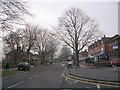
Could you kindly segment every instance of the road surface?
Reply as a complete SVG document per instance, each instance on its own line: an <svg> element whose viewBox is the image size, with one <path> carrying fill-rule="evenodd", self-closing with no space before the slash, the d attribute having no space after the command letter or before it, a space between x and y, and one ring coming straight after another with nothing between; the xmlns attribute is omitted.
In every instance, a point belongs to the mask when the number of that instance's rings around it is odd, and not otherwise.
<svg viewBox="0 0 120 90"><path fill-rule="evenodd" d="M112 88L108 86L102 86L98 84L94 84L82 82L77 82L77 80L72 80L66 77L63 77L63 72L65 67L60 63L53 63L52 65L42 66L33 68L29 71L12 76L8 77L2 79L2 86L3 90L10 88L63 88L61 89L68 88L89 88L90 90L94 90L100 88Z"/></svg>

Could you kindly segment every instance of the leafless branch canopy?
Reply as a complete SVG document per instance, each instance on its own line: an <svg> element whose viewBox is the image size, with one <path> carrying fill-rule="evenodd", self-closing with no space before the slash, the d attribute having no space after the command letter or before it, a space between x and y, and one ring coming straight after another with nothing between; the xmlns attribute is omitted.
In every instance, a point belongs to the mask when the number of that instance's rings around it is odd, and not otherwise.
<svg viewBox="0 0 120 90"><path fill-rule="evenodd" d="M56 53L56 48L58 44L55 34L53 34L46 29L44 28L39 28L39 30L37 32L37 41L35 42L35 46L34 51L35 49L37 53L38 52L41 57L44 62L46 57L47 59L48 57L53 58L55 51Z"/></svg>
<svg viewBox="0 0 120 90"><path fill-rule="evenodd" d="M63 16L59 18L59 24L57 29L56 30L59 35L60 36L62 41L63 41L72 48L73 48L74 52L76 49L76 47L79 51L81 50L87 45L91 42L97 39L99 38L97 37L100 37L98 29L98 24L95 23L95 21L90 19L90 17L89 17L83 13L80 9L76 8L73 8L69 9L69 10L65 12Z"/></svg>
<svg viewBox="0 0 120 90"><path fill-rule="evenodd" d="M0 28L2 28L2 30L12 30L13 28L13 24L23 24L24 22L22 18L24 14L28 14L31 15L26 8L28 7L26 5L25 7L25 2L23 2L19 0L3 0L1 1L0 2Z"/></svg>
<svg viewBox="0 0 120 90"><path fill-rule="evenodd" d="M96 24L94 20L93 20L82 12L79 8L70 8L69 10L64 13L62 17L59 18L59 22L58 27L56 30L58 35L63 42L64 42L74 50L75 55L76 65L79 66L79 52L85 48L88 44L94 41L99 38L100 38L100 34L98 30L98 24Z"/></svg>
<svg viewBox="0 0 120 90"><path fill-rule="evenodd" d="M5 47L3 48L6 48L10 50L10 51L14 50L13 51L17 49L19 46L20 48L22 38L19 33L15 32L11 32L10 34L9 32L9 36L8 34L5 38L4 36Z"/></svg>

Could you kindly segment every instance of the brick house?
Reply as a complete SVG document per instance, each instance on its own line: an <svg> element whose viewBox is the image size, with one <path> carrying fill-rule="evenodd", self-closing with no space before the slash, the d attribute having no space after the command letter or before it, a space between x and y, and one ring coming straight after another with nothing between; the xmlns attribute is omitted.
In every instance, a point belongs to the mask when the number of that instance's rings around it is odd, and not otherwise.
<svg viewBox="0 0 120 90"><path fill-rule="evenodd" d="M26 61L31 62L27 60L29 60L30 57L30 60L35 61L37 61L39 59L39 55L37 54L32 54L30 51L30 56L28 56L27 52L26 52L22 50L20 49L22 48L19 48L17 49L13 51L13 50L7 53L6 55L5 62L12 63L18 63L24 61Z"/></svg>
<svg viewBox="0 0 120 90"><path fill-rule="evenodd" d="M86 49L85 51L81 51L79 57L80 61L85 60L88 56L88 51Z"/></svg>
<svg viewBox="0 0 120 90"><path fill-rule="evenodd" d="M88 56L90 57L94 57L95 59L95 61L108 59L109 51L109 47L108 49L109 45L109 41L111 37L105 37L105 36L100 39L102 40L99 40L88 47Z"/></svg>
<svg viewBox="0 0 120 90"><path fill-rule="evenodd" d="M21 61L24 60L25 57L24 56L25 53L21 50L20 49L19 47L18 49L14 50L11 51L6 54L5 62L12 63L16 63Z"/></svg>
<svg viewBox="0 0 120 90"><path fill-rule="evenodd" d="M109 44L109 56L110 60L114 58L120 58L120 34L119 36L118 34L114 36L110 39Z"/></svg>

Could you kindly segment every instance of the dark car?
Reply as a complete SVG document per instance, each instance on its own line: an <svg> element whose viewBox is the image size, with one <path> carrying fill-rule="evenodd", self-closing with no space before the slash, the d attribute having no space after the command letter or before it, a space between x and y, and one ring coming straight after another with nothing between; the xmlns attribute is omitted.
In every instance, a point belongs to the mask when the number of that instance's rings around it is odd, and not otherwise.
<svg viewBox="0 0 120 90"><path fill-rule="evenodd" d="M30 64L26 62L20 62L18 65L18 70L25 70L23 71L27 70L30 70Z"/></svg>
<svg viewBox="0 0 120 90"><path fill-rule="evenodd" d="M120 66L120 58L114 58L116 59L112 59L110 62L110 65L113 66Z"/></svg>

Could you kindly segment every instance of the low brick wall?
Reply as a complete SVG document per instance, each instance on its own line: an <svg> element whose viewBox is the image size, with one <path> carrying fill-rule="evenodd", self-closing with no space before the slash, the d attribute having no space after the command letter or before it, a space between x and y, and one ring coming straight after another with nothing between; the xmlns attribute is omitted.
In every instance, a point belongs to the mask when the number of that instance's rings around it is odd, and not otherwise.
<svg viewBox="0 0 120 90"><path fill-rule="evenodd" d="M110 64L109 60L103 60L101 61L95 62L94 64L95 66L104 67L109 67L110 65Z"/></svg>

